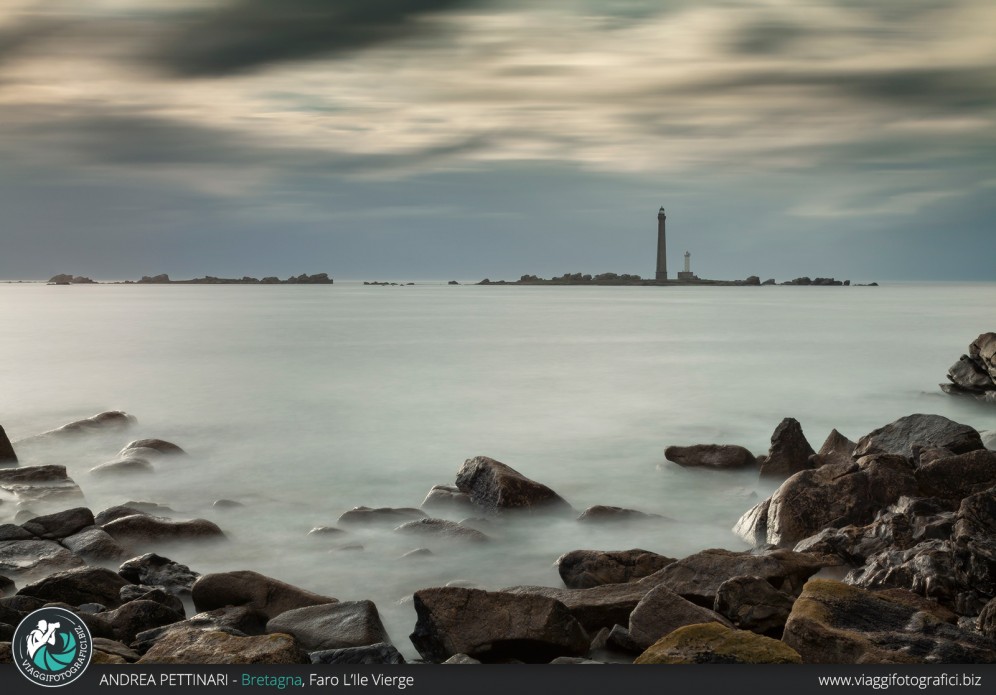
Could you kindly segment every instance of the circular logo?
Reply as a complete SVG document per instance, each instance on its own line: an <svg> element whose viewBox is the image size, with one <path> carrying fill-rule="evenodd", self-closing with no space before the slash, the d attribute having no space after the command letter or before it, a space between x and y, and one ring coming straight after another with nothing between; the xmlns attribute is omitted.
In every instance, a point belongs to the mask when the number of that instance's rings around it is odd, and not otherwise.
<svg viewBox="0 0 996 695"><path fill-rule="evenodd" d="M89 664L92 656L92 639L88 628L77 615L65 609L52 607L36 610L23 619L16 629L11 646L15 665L24 676L39 686L54 687L67 685L81 676Z"/></svg>

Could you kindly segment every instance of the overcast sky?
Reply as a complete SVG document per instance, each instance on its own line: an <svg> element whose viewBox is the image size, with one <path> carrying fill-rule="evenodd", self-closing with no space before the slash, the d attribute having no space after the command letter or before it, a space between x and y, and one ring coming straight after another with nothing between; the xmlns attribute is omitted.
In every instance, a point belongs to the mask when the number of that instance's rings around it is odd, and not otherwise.
<svg viewBox="0 0 996 695"><path fill-rule="evenodd" d="M471 279L613 271L653 276L658 206L668 210L669 267L676 271L687 248L699 276L715 278L829 276L859 280L996 280L996 4L989 0L724 0L0 0L0 279L43 279L63 271L107 280L167 272L174 277L329 273L341 279Z"/></svg>

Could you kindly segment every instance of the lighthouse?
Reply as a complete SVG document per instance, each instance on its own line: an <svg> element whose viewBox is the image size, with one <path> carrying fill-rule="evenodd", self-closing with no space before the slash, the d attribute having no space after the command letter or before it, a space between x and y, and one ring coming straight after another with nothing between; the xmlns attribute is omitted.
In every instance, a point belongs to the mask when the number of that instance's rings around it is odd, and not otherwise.
<svg viewBox="0 0 996 695"><path fill-rule="evenodd" d="M684 270L678 273L678 280L683 281L689 281L699 279L691 272L691 254L687 250L684 255Z"/></svg>
<svg viewBox="0 0 996 695"><path fill-rule="evenodd" d="M656 275L655 279L659 281L667 280L666 243L665 224L666 220L665 209L661 207L658 214L658 239L657 258Z"/></svg>

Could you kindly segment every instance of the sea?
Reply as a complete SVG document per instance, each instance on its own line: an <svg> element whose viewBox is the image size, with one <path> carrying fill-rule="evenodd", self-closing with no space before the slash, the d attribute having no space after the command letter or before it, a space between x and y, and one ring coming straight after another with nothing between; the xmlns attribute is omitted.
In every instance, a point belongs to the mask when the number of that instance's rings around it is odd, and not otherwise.
<svg viewBox="0 0 996 695"><path fill-rule="evenodd" d="M996 429L996 409L941 393L946 371L978 334L996 329L996 284L887 284L877 287L679 287L484 286L430 282L388 287L339 282L330 286L188 286L0 284L0 422L17 448L22 465L64 464L94 511L135 499L167 505L175 518L210 518L230 539L222 545L171 547L159 552L202 573L250 569L341 600L374 600L395 645L408 657L417 656L407 638L415 623L413 591L446 584L494 589L517 585L562 586L554 563L561 554L576 549L644 549L679 558L706 548L746 549L730 529L742 514L773 491L754 471L734 473L681 468L664 460L666 446L702 443L737 444L763 455L773 430L784 417L796 417L815 450L834 427L853 440L907 413L937 413L983 430ZM354 507L418 507L433 484L452 484L464 460L488 455L553 488L579 512L592 505L620 506L663 517L632 524L595 524L543 517L469 522L493 539L482 544L405 536L388 526L349 527L337 537L308 535L313 526L335 526L340 514ZM89 474L133 439L164 438L186 449L188 457L157 458L153 474L116 479ZM66 439L16 441L105 410L125 410L139 420L131 430ZM9 500L0 506L0 524L18 510ZM221 498L243 504L230 510L213 506ZM406 552L424 546L433 554L402 558Z"/></svg>

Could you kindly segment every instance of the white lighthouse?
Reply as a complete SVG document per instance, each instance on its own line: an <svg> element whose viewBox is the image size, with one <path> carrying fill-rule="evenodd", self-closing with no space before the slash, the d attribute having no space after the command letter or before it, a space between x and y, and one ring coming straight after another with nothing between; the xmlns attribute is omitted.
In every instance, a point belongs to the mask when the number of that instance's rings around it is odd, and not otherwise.
<svg viewBox="0 0 996 695"><path fill-rule="evenodd" d="M691 254L686 250L684 257L684 271L678 273L678 279L684 281L688 281L697 279L691 271Z"/></svg>

